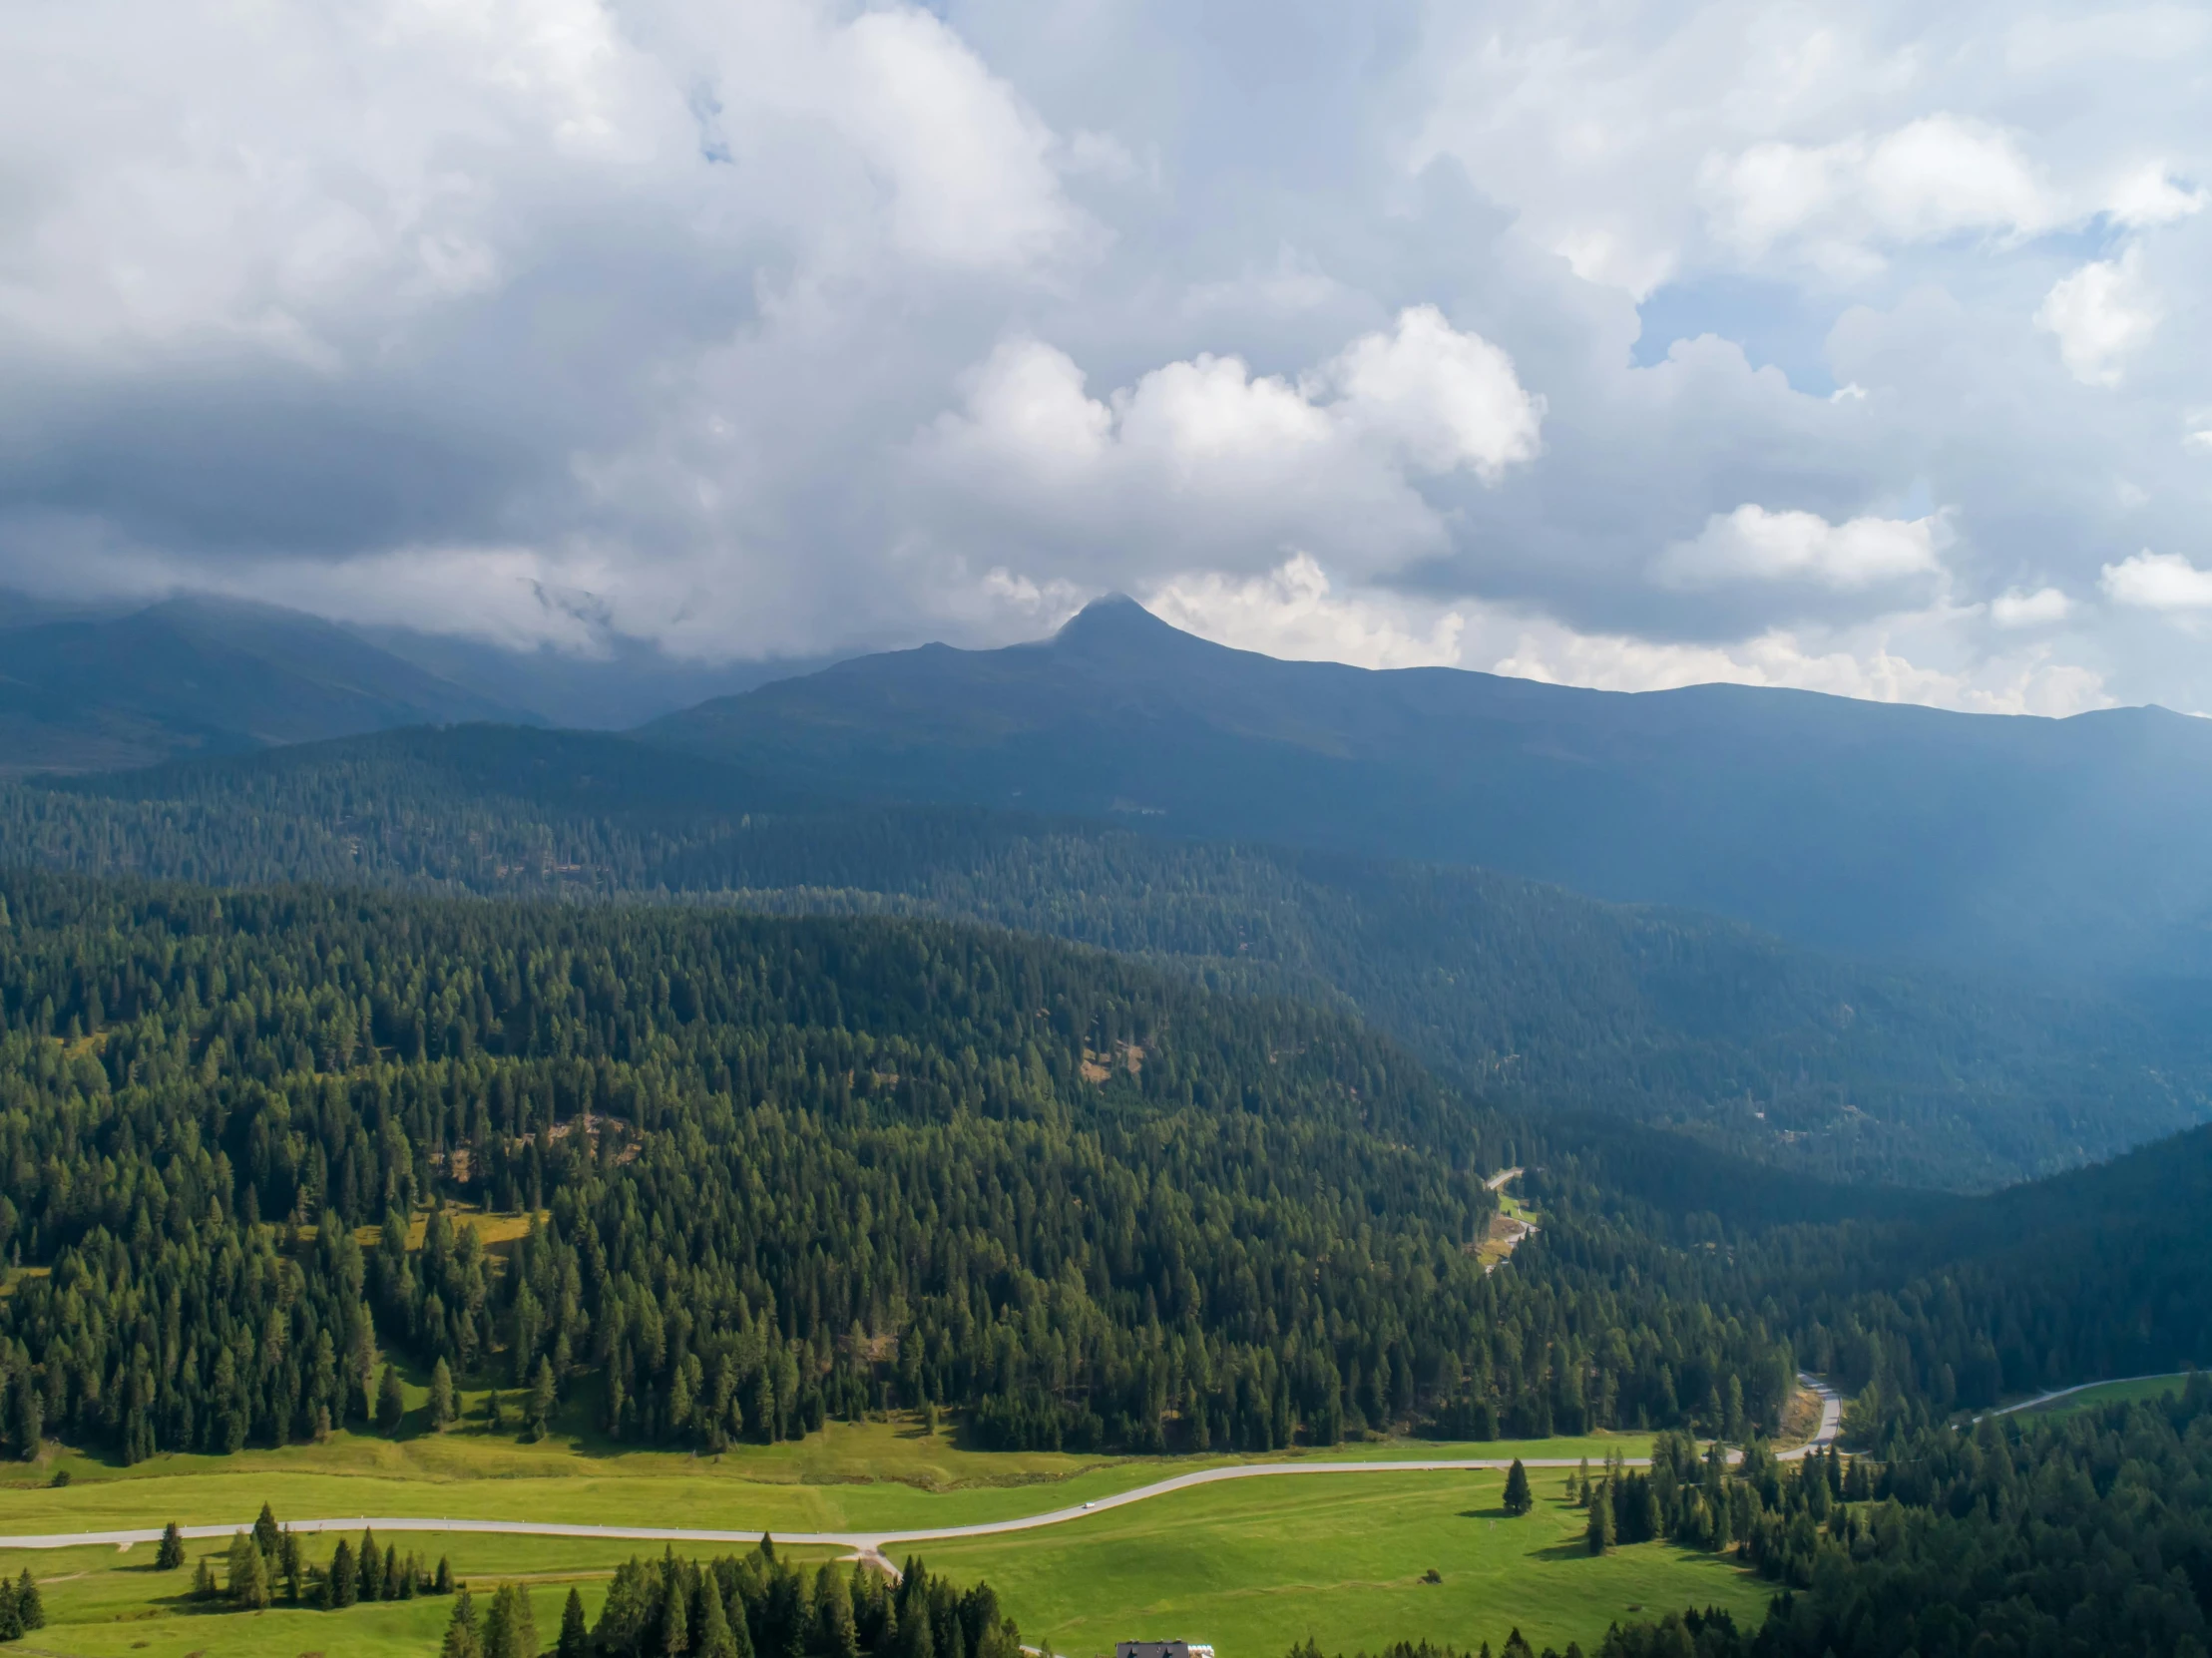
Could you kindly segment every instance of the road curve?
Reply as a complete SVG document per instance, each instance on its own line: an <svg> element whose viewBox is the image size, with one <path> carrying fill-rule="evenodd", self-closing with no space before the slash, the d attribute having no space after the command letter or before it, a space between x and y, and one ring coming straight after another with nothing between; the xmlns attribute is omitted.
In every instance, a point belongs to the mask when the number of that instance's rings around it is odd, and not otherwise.
<svg viewBox="0 0 2212 1658"><path fill-rule="evenodd" d="M1809 1373L1799 1372L1798 1379L1802 1387L1814 1393L1821 1401L1821 1420L1814 1437L1801 1447L1779 1453L1777 1460L1798 1460L1815 1451L1832 1447L1839 1438L1843 1403L1841 1397L1825 1383Z"/></svg>
<svg viewBox="0 0 2212 1658"><path fill-rule="evenodd" d="M2178 1380L2186 1376L2187 1372L2164 1372L2131 1377L2105 1379L2047 1392L2011 1405L1993 1409L1974 1418L1978 1423L1985 1417L1996 1417L2030 1410L2063 1398L2096 1388L2127 1383L2163 1380L2170 1377Z"/></svg>
<svg viewBox="0 0 2212 1658"><path fill-rule="evenodd" d="M1425 1471L1500 1471L1511 1467L1512 1458L1321 1461L1240 1464L1196 1470L1086 1503L1015 1518L961 1526L828 1532L775 1532L777 1541L797 1545L826 1545L876 1553L893 1543L922 1543L996 1534L1055 1525L1182 1489L1224 1480L1275 1475ZM365 1527L398 1533L432 1531L703 1543L751 1543L762 1534L762 1527L725 1530L429 1517L359 1515L287 1521L295 1533L350 1531ZM121 1547L160 1540L159 1527L0 1537L0 1549L47 1549L106 1544ZM180 1529L186 1539L221 1538L250 1526L250 1518L238 1524L185 1526ZM1528 1458L1523 1465L1532 1468L1579 1467L1581 1458Z"/></svg>
<svg viewBox="0 0 2212 1658"><path fill-rule="evenodd" d="M1313 1474L1507 1470L1513 1458L1324 1460L1235 1464L1195 1470L1088 1502L1021 1517L959 1526L855 1531L778 1533L778 1540L789 1544L831 1546L880 1555L892 1544L915 1544L976 1537L1052 1526L1184 1489L1233 1479ZM753 1542L764 1528L720 1529L616 1526L511 1520L360 1515L289 1521L290 1529L303 1534L371 1528L395 1533L437 1531L705 1544ZM0 1549L45 1549L105 1545L123 1547L160 1540L160 1527L100 1531L0 1536ZM1840 1427L1841 1399L1823 1383L1801 1372L1799 1381L1822 1399L1822 1423L1812 1442L1780 1454L1790 1460L1833 1443ZM250 1525L250 1519L236 1525L197 1525L180 1528L186 1539L221 1538ZM1584 1458L1523 1458L1528 1469L1580 1467ZM1627 1465L1647 1465L1648 1458L1630 1458Z"/></svg>

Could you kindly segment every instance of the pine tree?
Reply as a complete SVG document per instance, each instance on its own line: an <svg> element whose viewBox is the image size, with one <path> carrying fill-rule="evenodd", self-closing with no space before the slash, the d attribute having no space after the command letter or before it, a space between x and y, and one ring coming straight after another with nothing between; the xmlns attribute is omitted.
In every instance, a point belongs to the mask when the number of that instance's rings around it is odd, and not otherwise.
<svg viewBox="0 0 2212 1658"><path fill-rule="evenodd" d="M265 1559L273 1557L279 1544L280 1531L270 1506L265 1500L252 1528L252 1535L255 1544Z"/></svg>
<svg viewBox="0 0 2212 1658"><path fill-rule="evenodd" d="M352 1546L347 1540L341 1537L335 1546L327 1578L331 1609L344 1609L355 1604L358 1593L358 1577Z"/></svg>
<svg viewBox="0 0 2212 1658"><path fill-rule="evenodd" d="M541 1435L546 1431L556 1403L556 1385L550 1361L541 1356L533 1374L529 1408L531 1429Z"/></svg>
<svg viewBox="0 0 2212 1658"><path fill-rule="evenodd" d="M738 1658L738 1650L726 1611L723 1606L719 1589L711 1573L706 1573L701 1597L703 1616L693 1650L694 1658ZM832 1578L836 1574L825 1568L820 1575Z"/></svg>
<svg viewBox="0 0 2212 1658"><path fill-rule="evenodd" d="M440 1658L484 1658L472 1597L464 1584L459 1590L454 1609L441 1645Z"/></svg>
<svg viewBox="0 0 2212 1658"><path fill-rule="evenodd" d="M447 1556L441 1555L436 1566L432 1586L432 1593L442 1595L454 1592L454 1581Z"/></svg>
<svg viewBox="0 0 2212 1658"><path fill-rule="evenodd" d="M202 1555L196 1566L193 1589L193 1596L198 1599L212 1598L218 1591L214 1571L207 1557Z"/></svg>
<svg viewBox="0 0 2212 1658"><path fill-rule="evenodd" d="M572 1585L564 1607L555 1658L589 1658L591 1647L585 1611L579 1590ZM724 1629L728 1627L725 1618Z"/></svg>
<svg viewBox="0 0 2212 1658"><path fill-rule="evenodd" d="M157 1552L155 1563L156 1569L165 1571L177 1569L183 1565L186 1557L186 1549L180 1526L173 1520L166 1525Z"/></svg>
<svg viewBox="0 0 2212 1658"><path fill-rule="evenodd" d="M1534 1507L1534 1499L1526 1467L1520 1458L1516 1458L1511 1465L1506 1482L1503 1502L1506 1513L1513 1516L1527 1515Z"/></svg>
<svg viewBox="0 0 2212 1658"><path fill-rule="evenodd" d="M364 1602L374 1602L383 1598L383 1578L384 1566L383 1553L376 1544L372 1527L364 1530L357 1556L357 1598Z"/></svg>
<svg viewBox="0 0 2212 1658"><path fill-rule="evenodd" d="M33 1577L26 1566L19 1579L15 1591L15 1617L20 1628L27 1633L45 1627L46 1621L41 1594Z"/></svg>
<svg viewBox="0 0 2212 1658"><path fill-rule="evenodd" d="M396 1434L404 1418L405 1409L403 1389L395 1367L388 1362L384 1368L377 1395L376 1420L379 1430L387 1436Z"/></svg>
<svg viewBox="0 0 2212 1658"><path fill-rule="evenodd" d="M1585 1455L1580 1460L1575 1481L1574 1493L1576 1505L1586 1507L1590 1500L1591 1485L1588 1459Z"/></svg>
<svg viewBox="0 0 2212 1658"><path fill-rule="evenodd" d="M504 1404L499 1390L495 1387L489 1391L485 1405L487 1427L490 1432L497 1433L504 1431L507 1425Z"/></svg>
<svg viewBox="0 0 2212 1658"><path fill-rule="evenodd" d="M302 1603L303 1560L298 1535L287 1526L279 1537L278 1566L286 1586L287 1599L294 1606Z"/></svg>
<svg viewBox="0 0 2212 1658"><path fill-rule="evenodd" d="M4 1577L0 1577L0 1642L17 1640L23 1633L16 1590Z"/></svg>
<svg viewBox="0 0 2212 1658"><path fill-rule="evenodd" d="M266 1560L247 1531L234 1532L229 1548L226 1592L232 1605L242 1610L256 1610L266 1607L270 1599Z"/></svg>
<svg viewBox="0 0 2212 1658"><path fill-rule="evenodd" d="M1598 1487L1591 1500L1585 1530L1585 1539L1588 1550L1592 1555L1605 1554L1614 1545L1615 1531L1611 1487L1609 1483Z"/></svg>
<svg viewBox="0 0 2212 1658"><path fill-rule="evenodd" d="M433 1367L429 1392L428 1413L432 1430L442 1432L451 1424L456 1414L453 1383L450 1369L445 1358L440 1356Z"/></svg>
<svg viewBox="0 0 2212 1658"><path fill-rule="evenodd" d="M690 1650L684 1590L681 1573L672 1569L668 1572L662 1619L662 1651L665 1658L679 1658Z"/></svg>

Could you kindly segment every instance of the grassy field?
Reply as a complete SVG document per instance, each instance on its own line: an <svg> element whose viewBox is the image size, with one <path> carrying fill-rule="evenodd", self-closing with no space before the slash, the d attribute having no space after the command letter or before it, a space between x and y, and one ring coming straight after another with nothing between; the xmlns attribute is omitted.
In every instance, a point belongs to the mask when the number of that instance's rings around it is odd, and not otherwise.
<svg viewBox="0 0 2212 1658"><path fill-rule="evenodd" d="M439 1595L328 1612L275 1608L259 1613L234 1613L191 1601L192 1564L172 1572L155 1572L151 1544L122 1551L107 1547L0 1556L12 1575L28 1557L40 1582L49 1625L10 1650L85 1658L294 1658L313 1652L340 1658L423 1658L436 1652L454 1602ZM594 1619L615 1566L635 1553L658 1553L654 1545L425 1533L392 1536L386 1540L434 1559L443 1553L487 1601L490 1589L504 1580L530 1583L540 1635L550 1649L569 1586L578 1586ZM221 1572L226 1545L195 1543L193 1560L205 1552ZM335 1538L308 1540L309 1559L325 1560ZM793 1559L828 1558L826 1551L796 1550Z"/></svg>
<svg viewBox="0 0 2212 1658"><path fill-rule="evenodd" d="M1578 1551L1579 1516L1548 1499L1529 1520L1493 1522L1503 1476L1405 1473L1263 1479L1183 1492L1045 1532L930 1550L932 1568L992 1579L1025 1629L1067 1651L1110 1650L1114 1630L1180 1619L1225 1643L1223 1658L1273 1657L1309 1630L1348 1646L1422 1632L1478 1640L1497 1621L1494 1648L1515 1622L1541 1640L1593 1637L1630 1603L1763 1605L1763 1592L1717 1561L1650 1546L1593 1562ZM1258 1460L1645 1454L1643 1436L1462 1445L1394 1441L1251 1458L1146 1458L972 1451L902 1421L832 1425L803 1443L744 1448L717 1459L554 1440L534 1446L475 1430L384 1439L340 1434L326 1444L218 1456L162 1455L128 1468L69 1453L0 1478L0 1533L248 1522L264 1499L284 1518L388 1514L788 1531L919 1528L1022 1515L1108 1494L1202 1465ZM251 1615L213 1612L185 1598L192 1572L154 1573L151 1546L0 1552L10 1578L28 1566L43 1585L51 1624L22 1650L97 1658L277 1658L432 1653L451 1605L435 1597L332 1614L278 1609ZM577 1583L593 1613L615 1564L658 1543L399 1532L386 1540L434 1560L440 1553L479 1587L524 1576L540 1581L540 1628L549 1641L569 1582ZM1554 1496L1563 1475L1539 1472L1538 1491ZM1446 1575L1442 1587L1413 1581L1432 1564ZM335 1538L309 1541L310 1558L323 1559Z"/></svg>
<svg viewBox="0 0 2212 1658"><path fill-rule="evenodd" d="M1538 1648L1577 1641L1591 1651L1612 1621L1691 1604L1725 1606L1754 1625L1763 1615L1771 1586L1718 1558L1652 1542L1593 1559L1581 1543L1583 1513L1562 1500L1560 1474L1537 1473L1537 1511L1517 1520L1502 1513L1503 1476L1496 1473L1316 1476L1201 1487L1042 1531L930 1546L930 1570L990 1579L1021 1623L1028 1642L1081 1658L1110 1652L1117 1638L1177 1638L1214 1643L1221 1658L1277 1658L1310 1635L1331 1654L1424 1637L1470 1650L1487 1639L1495 1652L1516 1625ZM1443 1581L1421 1581L1432 1567Z"/></svg>
<svg viewBox="0 0 2212 1658"><path fill-rule="evenodd" d="M994 1583L1031 1643L1086 1658L1135 1634L1213 1640L1223 1658L1276 1658L1310 1634L1332 1653L1405 1636L1499 1647L1514 1626L1540 1646L1577 1640L1590 1650L1612 1620L1687 1604L1722 1604L1755 1623L1769 1592L1760 1580L1715 1558L1650 1543L1592 1559L1580 1545L1581 1513L1559 1498L1560 1476L1539 1472L1537 1512L1517 1520L1502 1514L1503 1475L1410 1473L1261 1480L1189 1490L1046 1531L931 1547L931 1570ZM193 1571L154 1572L151 1545L0 1554L11 1576L28 1561L41 1582L50 1624L21 1650L86 1658L293 1658L318 1651L332 1658L416 1658L435 1651L452 1603L438 1596L327 1613L281 1609L243 1615L204 1608L185 1597ZM576 1584L594 1618L613 1567L653 1544L426 1533L385 1538L430 1560L442 1554L481 1592L502 1581L532 1582L541 1633L549 1645L569 1584ZM221 1565L222 1545L205 1542L192 1550ZM309 1559L323 1559L335 1538L309 1540ZM827 1551L792 1550L795 1558L829 1559ZM1420 1581L1433 1566L1443 1582Z"/></svg>
<svg viewBox="0 0 2212 1658"><path fill-rule="evenodd" d="M474 1430L386 1439L340 1434L327 1445L244 1451L232 1456L162 1454L127 1469L72 1454L0 1482L0 1534L249 1521L265 1499L281 1514L300 1518L375 1514L437 1518L518 1519L774 1531L918 1529L1014 1517L1117 1492L1197 1467L1242 1460L1603 1455L1614 1448L1633 1457L1647 1452L1647 1437L1609 1436L1536 1443L1390 1441L1252 1457L1160 1458L965 1451L946 1434L927 1436L911 1421L829 1424L804 1442L736 1449L719 1458L617 1449L557 1439L534 1446ZM65 1489L48 1484L54 1466L71 1473Z"/></svg>

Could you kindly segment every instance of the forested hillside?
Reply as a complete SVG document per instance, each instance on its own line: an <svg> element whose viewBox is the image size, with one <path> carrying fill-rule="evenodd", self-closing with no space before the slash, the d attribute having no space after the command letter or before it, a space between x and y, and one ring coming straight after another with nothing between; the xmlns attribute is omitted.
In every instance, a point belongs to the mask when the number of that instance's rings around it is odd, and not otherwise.
<svg viewBox="0 0 2212 1658"><path fill-rule="evenodd" d="M958 808L810 804L722 766L662 755L620 738L471 726L407 732L136 774L0 788L0 861L243 884L316 880L445 892L711 895L778 912L927 915L985 920L1150 958L1210 985L1355 1010L1432 1063L1506 1106L1594 1110L1694 1130L1705 1143L1830 1178L1975 1187L2067 1166L2200 1120L2212 1109L2212 1018L2189 986L2119 996L1879 969L1821 956L1712 917L1610 906L1485 870L1395 863L1253 845L1175 841L1110 827Z"/></svg>
<svg viewBox="0 0 2212 1658"><path fill-rule="evenodd" d="M141 1457L160 1448L230 1449L372 1418L385 1354L529 1388L535 1407L583 1386L612 1434L675 1444L786 1437L872 1404L960 1404L983 1445L1275 1446L1387 1425L1537 1433L1602 1424L1679 1423L1735 1434L1776 1418L1791 1359L1760 1321L1694 1300L1692 1259L1629 1231L1566 1217L1487 1276L1473 1253L1494 1204L1482 1175L1540 1144L1439 1087L1412 1057L1340 1015L1208 993L1141 964L1045 941L934 923L350 896L306 889L251 895L19 874L0 878L0 1247L28 1268L0 1309L14 1443L55 1430ZM436 1206L462 1197L550 1210L500 1271Z"/></svg>

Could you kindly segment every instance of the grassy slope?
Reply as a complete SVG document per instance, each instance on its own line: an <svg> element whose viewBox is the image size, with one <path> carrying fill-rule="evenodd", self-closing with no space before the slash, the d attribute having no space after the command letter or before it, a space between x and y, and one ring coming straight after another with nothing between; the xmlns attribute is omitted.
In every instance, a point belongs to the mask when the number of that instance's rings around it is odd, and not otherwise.
<svg viewBox="0 0 2212 1658"><path fill-rule="evenodd" d="M66 1455L73 1483L53 1489L44 1469L24 1469L15 1484L0 1478L0 1535L249 1520L265 1499L282 1515L301 1518L375 1514L790 1531L936 1527L1018 1516L1110 1494L1194 1468L1234 1461L1313 1459L1399 1460L1437 1457L1603 1456L1610 1448L1641 1456L1648 1437L1610 1436L1535 1443L1394 1441L1250 1457L1161 1458L970 1451L904 1422L831 1425L803 1442L737 1449L718 1459L556 1439L534 1447L475 1429L392 1440L340 1434L327 1445L244 1451L230 1457L165 1453L128 1469Z"/></svg>
<svg viewBox="0 0 2212 1658"><path fill-rule="evenodd" d="M1389 1640L1428 1638L1470 1650L1487 1640L1496 1651L1516 1625L1539 1648L1575 1641L1592 1651L1609 1623L1643 1609L1720 1604L1754 1625L1763 1614L1770 1585L1719 1558L1653 1542L1592 1559L1581 1544L1583 1513L1559 1498L1561 1475L1539 1471L1537 1511L1519 1521L1502 1515L1502 1474L1325 1477L1204 1487L1043 1531L931 1546L927 1563L958 1578L987 1577L1021 1621L1027 1641L1081 1657L1109 1652L1118 1638L1176 1638L1213 1642L1224 1658L1276 1658L1311 1634L1327 1652L1374 1650ZM1443 1583L1420 1581L1433 1566Z"/></svg>
<svg viewBox="0 0 2212 1658"><path fill-rule="evenodd" d="M1719 1603L1756 1622L1769 1587L1717 1558L1649 1543L1593 1560L1580 1546L1581 1513L1557 1498L1557 1475L1537 1474L1538 1511L1518 1521L1501 1513L1502 1474L1405 1474L1270 1480L1187 1491L1058 1528L929 1549L931 1569L994 1582L1031 1642L1086 1658L1135 1634L1211 1639L1226 1658L1276 1658L1310 1632L1329 1650L1350 1650L1400 1636L1499 1646L1516 1625L1540 1647L1575 1640L1592 1650L1607 1624L1640 1608ZM91 1658L181 1658L192 1652L271 1658L314 1652L370 1658L434 1651L452 1603L436 1597L327 1614L277 1608L255 1616L214 1612L183 1599L192 1572L154 1573L151 1545L0 1555L11 1573L28 1560L44 1587L50 1627L26 1645ZM613 1566L655 1545L431 1533L388 1538L429 1558L442 1554L482 1592L502 1580L533 1580L541 1634L550 1645L568 1583L576 1582L593 1617ZM1419 1581L1431 1565L1444 1576L1440 1586ZM219 1564L222 1547L196 1543ZM333 1538L308 1545L319 1559Z"/></svg>
<svg viewBox="0 0 2212 1658"><path fill-rule="evenodd" d="M419 1658L436 1652L454 1602L441 1596L355 1607L335 1614L279 1607L241 1615L189 1600L193 1564L172 1572L155 1572L152 1544L121 1551L107 1547L0 1556L13 1572L28 1558L41 1585L49 1626L25 1641L25 1649L98 1658L180 1658L196 1651L227 1658L289 1658L316 1651L338 1658ZM529 1580L542 1643L550 1649L570 1582L575 1582L595 1620L614 1566L635 1554L659 1552L648 1545L427 1533L391 1537L403 1554L414 1549L432 1560L443 1554L478 1591L480 1616L497 1582ZM205 1553L222 1573L226 1545L195 1543L192 1560ZM325 1560L335 1538L309 1543L309 1559ZM828 1558L826 1551L799 1550L793 1558Z"/></svg>

